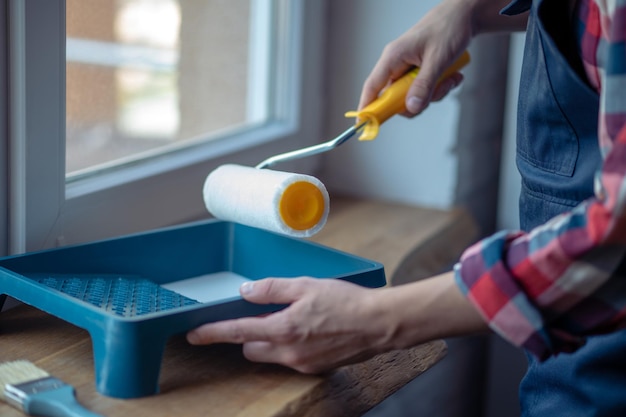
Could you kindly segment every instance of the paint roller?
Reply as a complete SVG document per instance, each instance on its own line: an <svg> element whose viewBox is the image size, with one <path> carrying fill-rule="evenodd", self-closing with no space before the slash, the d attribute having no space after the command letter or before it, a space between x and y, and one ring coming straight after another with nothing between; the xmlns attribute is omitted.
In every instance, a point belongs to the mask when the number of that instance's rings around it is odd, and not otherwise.
<svg viewBox="0 0 626 417"><path fill-rule="evenodd" d="M406 111L405 100L408 90L419 70L414 68L385 89L377 99L361 110L347 112L344 116L357 118L357 123L332 140L313 146L273 156L254 167L229 164L218 167L207 176L203 189L204 202L208 211L216 218L301 238L309 237L320 231L326 223L329 210L329 195L324 185L317 178L307 175L267 169L281 162L310 156L331 150L336 148L360 132L359 140L372 140L377 137L380 125L394 115ZM469 62L469 54L465 51L441 77L440 81L458 71Z"/></svg>

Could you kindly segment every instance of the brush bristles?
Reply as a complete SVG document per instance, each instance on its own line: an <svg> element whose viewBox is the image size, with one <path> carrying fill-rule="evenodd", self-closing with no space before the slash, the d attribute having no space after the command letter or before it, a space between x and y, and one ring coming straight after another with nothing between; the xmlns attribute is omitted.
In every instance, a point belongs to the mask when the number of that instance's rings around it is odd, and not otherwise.
<svg viewBox="0 0 626 417"><path fill-rule="evenodd" d="M35 380L50 376L47 372L39 368L30 362L25 360L16 360L18 361L7 362L3 364L0 364L0 399L5 399L5 388L7 384L14 385L20 384L26 382Z"/></svg>

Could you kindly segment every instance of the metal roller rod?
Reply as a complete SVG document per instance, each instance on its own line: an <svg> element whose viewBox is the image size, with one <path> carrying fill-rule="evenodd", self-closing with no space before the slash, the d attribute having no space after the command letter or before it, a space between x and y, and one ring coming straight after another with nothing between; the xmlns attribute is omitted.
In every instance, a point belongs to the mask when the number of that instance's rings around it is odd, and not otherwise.
<svg viewBox="0 0 626 417"><path fill-rule="evenodd" d="M308 147L288 152L270 157L255 166L257 169L261 169L270 167L278 163L310 156L329 151L336 148L344 143L361 130L367 122L363 121L358 124L351 127L335 138L329 141Z"/></svg>

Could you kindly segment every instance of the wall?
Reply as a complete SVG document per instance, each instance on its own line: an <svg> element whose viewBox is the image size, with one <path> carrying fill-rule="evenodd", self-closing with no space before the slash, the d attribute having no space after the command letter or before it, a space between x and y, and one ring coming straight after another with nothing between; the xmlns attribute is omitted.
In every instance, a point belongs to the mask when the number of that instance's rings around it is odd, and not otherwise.
<svg viewBox="0 0 626 417"><path fill-rule="evenodd" d="M10 200L9 191L9 182L8 173L10 168L9 159L9 153L13 151L7 146L0 146L0 190L6 190L0 192L0 256L8 255L9 245L9 223L8 204ZM7 66L9 59L9 53L8 42L2 42L0 45L0 108L5 110L0 110L0 143L3 143L2 138L8 137L9 133L9 113L6 109L8 109L9 97L9 86ZM5 0L0 3L0 31L5 34L9 32L8 24L7 5ZM0 296L0 309L2 305L2 296Z"/></svg>
<svg viewBox="0 0 626 417"><path fill-rule="evenodd" d="M329 189L338 192L440 208L448 208L453 200L456 170L456 161L451 151L455 139L458 116L458 104L453 95L430 107L419 117L411 120L398 116L391 119L382 127L379 137L371 142L359 142L354 139L323 157L323 169L319 176ZM406 30L435 5L436 1L393 0L384 2L377 0L342 0L329 2L329 17L327 74L331 74L327 80L326 139L331 139L349 127L353 120L344 119L343 113L356 107L363 82L376 62L384 46Z"/></svg>
<svg viewBox="0 0 626 417"><path fill-rule="evenodd" d="M515 137L518 88L524 44L524 35L520 33L511 37L510 69L505 117L505 126L501 166L501 176L498 213L498 228L515 229L519 228L518 196L521 188L521 179L515 164Z"/></svg>

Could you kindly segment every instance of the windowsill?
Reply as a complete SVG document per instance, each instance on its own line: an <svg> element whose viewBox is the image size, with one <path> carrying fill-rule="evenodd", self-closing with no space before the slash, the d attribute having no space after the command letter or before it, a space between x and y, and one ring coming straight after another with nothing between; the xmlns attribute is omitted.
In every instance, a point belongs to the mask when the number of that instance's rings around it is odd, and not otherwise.
<svg viewBox="0 0 626 417"><path fill-rule="evenodd" d="M384 265L388 283L392 285L398 285L437 274L449 269L463 251L476 237L477 229L468 213L460 209L442 210L374 200L340 196L331 196L331 208L327 224L312 240L324 245L379 262Z"/></svg>

